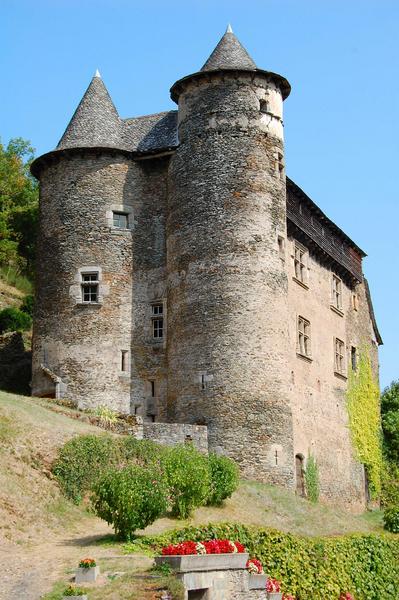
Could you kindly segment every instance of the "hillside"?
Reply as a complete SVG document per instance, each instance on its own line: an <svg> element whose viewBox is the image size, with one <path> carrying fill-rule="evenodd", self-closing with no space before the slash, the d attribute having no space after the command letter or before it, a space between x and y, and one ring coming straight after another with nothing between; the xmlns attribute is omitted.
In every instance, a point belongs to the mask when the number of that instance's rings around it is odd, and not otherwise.
<svg viewBox="0 0 399 600"><path fill-rule="evenodd" d="M122 555L122 548L117 545L96 545L97 540L112 533L105 523L91 515L82 507L76 507L62 497L51 475L50 467L59 447L68 439L76 435L88 433L102 434L103 430L67 416L77 411L61 409L64 414L50 410L47 400L29 398L0 392L0 561L7 565L0 587L0 595L32 588L35 593L49 590L54 580L65 576L65 570L73 567L82 555L94 554L112 569L130 573L148 568L151 560L137 556L127 562ZM372 513L356 516L322 505L313 506L282 489L243 480L239 489L223 508L199 508L190 521L181 522L171 519L160 519L145 532L156 533L173 527L219 521L239 521L243 523L267 526L308 535L347 533L353 531L370 532L380 530L380 513ZM137 598L154 598L152 584L145 583L149 592L141 591ZM51 560L52 569L48 572L42 568L45 560ZM11 551L14 557L13 563L8 564L7 557ZM38 595L20 595L21 598L38 598ZM120 598L129 598L121 592ZM96 594L96 598L109 597ZM132 589L131 581L126 588Z"/></svg>

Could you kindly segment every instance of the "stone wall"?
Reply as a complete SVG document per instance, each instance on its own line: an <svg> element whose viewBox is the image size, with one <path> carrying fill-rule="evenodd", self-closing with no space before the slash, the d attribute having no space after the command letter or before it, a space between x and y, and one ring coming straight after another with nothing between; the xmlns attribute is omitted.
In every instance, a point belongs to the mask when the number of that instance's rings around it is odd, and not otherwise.
<svg viewBox="0 0 399 600"><path fill-rule="evenodd" d="M143 424L143 432L142 437L145 439L150 439L159 443L169 446L186 443L192 443L200 452L208 453L208 442L207 427L203 426L190 425L186 424L164 423L149 423L147 422Z"/></svg>
<svg viewBox="0 0 399 600"><path fill-rule="evenodd" d="M241 74L235 75L212 76L210 81L190 82L179 99L179 146L171 160L169 171L167 238L168 294L168 420L208 425L209 447L238 460L245 476L293 487L292 420L288 387L287 278L279 258L278 236L286 237L286 197L284 173L280 169L283 159L282 128L267 128L281 118L282 96L267 78ZM272 94L274 100L272 117L260 113L260 99Z"/></svg>

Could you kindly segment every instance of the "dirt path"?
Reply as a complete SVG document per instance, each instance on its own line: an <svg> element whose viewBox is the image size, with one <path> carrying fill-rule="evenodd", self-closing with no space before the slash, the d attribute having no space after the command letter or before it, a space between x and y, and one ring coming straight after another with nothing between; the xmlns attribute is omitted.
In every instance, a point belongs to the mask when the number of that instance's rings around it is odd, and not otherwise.
<svg viewBox="0 0 399 600"><path fill-rule="evenodd" d="M92 556L99 560L106 558L113 562L114 557L116 570L148 569L152 561L145 557L134 556L122 557L115 547L102 546L95 543L100 539L113 531L102 521L95 519L89 519L82 523L79 531L72 532L66 531L60 535L51 532L38 544L27 547L14 544L6 544L0 545L0 600L39 600L42 595L50 591L55 581L65 577L66 584L73 574L67 576L66 571L72 570L76 567L79 560L87 556Z"/></svg>

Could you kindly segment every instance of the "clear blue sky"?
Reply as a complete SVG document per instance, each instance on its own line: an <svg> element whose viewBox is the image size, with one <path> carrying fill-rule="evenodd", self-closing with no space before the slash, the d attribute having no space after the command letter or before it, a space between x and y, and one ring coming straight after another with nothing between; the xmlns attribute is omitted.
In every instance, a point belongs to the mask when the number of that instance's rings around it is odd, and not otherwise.
<svg viewBox="0 0 399 600"><path fill-rule="evenodd" d="M369 254L363 265L371 287L377 319L385 344L380 351L382 386L399 377L399 206L398 202L399 140L399 2L395 0L162 0L141 1L129 0L0 0L1 39L0 44L1 106L0 117L0 135L5 144L10 137L20 136L30 140L39 154L54 148L97 67L100 71L121 116L128 117L173 108L168 91L175 80L200 68L224 32L228 21L259 67L285 75L292 85L292 93L285 105L286 161L288 173L336 223Z"/></svg>

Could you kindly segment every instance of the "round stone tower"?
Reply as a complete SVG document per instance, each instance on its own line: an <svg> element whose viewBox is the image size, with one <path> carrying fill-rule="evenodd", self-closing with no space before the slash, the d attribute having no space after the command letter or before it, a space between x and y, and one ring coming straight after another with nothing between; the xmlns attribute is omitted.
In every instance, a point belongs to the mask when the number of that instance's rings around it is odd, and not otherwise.
<svg viewBox="0 0 399 600"><path fill-rule="evenodd" d="M40 222L36 292L36 312L34 317L32 394L61 397L78 401L80 407L105 405L124 412L130 412L130 368L132 271L131 198L126 184L131 162L123 148L121 120L97 71L56 150L37 159L32 166L32 172L40 181Z"/></svg>
<svg viewBox="0 0 399 600"><path fill-rule="evenodd" d="M168 401L169 421L208 424L210 448L238 459L246 476L291 486L294 478L293 428L289 394L287 276L285 270L286 206L282 112L282 103L291 90L288 82L281 76L259 69L229 28L201 71L180 80L171 88L171 98L178 103L179 137L180 144L171 160L169 171L169 199L167 231L168 281Z"/></svg>

